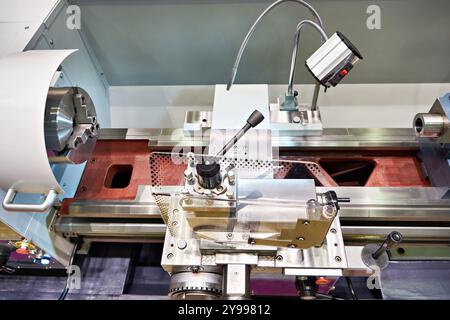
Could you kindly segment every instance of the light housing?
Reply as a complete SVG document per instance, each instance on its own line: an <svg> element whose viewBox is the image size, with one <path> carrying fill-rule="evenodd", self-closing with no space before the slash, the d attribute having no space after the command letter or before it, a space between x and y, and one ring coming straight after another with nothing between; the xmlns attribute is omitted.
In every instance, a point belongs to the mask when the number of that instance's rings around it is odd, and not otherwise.
<svg viewBox="0 0 450 320"><path fill-rule="evenodd" d="M360 52L356 48L343 34L338 31L335 32L310 58L306 60L305 64L307 68L319 83L326 87L335 86L346 76L357 62L363 58Z"/></svg>

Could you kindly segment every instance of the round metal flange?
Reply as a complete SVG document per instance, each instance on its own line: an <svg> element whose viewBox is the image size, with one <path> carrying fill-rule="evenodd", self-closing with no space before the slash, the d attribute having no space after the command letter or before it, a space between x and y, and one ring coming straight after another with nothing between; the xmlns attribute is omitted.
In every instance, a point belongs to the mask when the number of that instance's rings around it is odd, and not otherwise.
<svg viewBox="0 0 450 320"><path fill-rule="evenodd" d="M378 269L381 270L385 269L389 264L389 258L387 252L383 252L378 259L374 259L372 256L377 250L380 246L376 244L367 244L363 249L361 255L362 260L366 266L374 270Z"/></svg>
<svg viewBox="0 0 450 320"><path fill-rule="evenodd" d="M222 274L206 272L181 272L172 274L170 284L169 295L174 299L203 299L208 300L221 298L222 292Z"/></svg>
<svg viewBox="0 0 450 320"><path fill-rule="evenodd" d="M73 103L73 95L74 93L72 88L53 88L49 90L46 103L45 116L45 140L47 149L60 152L65 148L68 141L73 132L75 113L75 107Z"/></svg>
<svg viewBox="0 0 450 320"><path fill-rule="evenodd" d="M415 117L413 123L414 130L417 137L434 138L439 137L445 128L445 118L441 114L423 113L418 113Z"/></svg>

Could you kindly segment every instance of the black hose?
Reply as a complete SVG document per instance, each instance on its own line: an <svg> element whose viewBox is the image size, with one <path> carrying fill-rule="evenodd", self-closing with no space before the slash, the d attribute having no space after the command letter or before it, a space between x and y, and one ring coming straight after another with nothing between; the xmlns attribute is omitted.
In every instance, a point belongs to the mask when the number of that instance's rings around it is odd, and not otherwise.
<svg viewBox="0 0 450 320"><path fill-rule="evenodd" d="M346 278L345 276L348 286L348 287L350 291L351 296L353 300L358 300L358 299L355 293L352 282L351 278L347 276Z"/></svg>
<svg viewBox="0 0 450 320"><path fill-rule="evenodd" d="M58 299L59 300L65 300L66 297L69 291L69 284L71 279L71 275L68 271L66 282L62 292L61 293ZM69 262L69 268L73 263L73 262L78 245L78 241L76 244L75 242L74 248L73 248Z"/></svg>

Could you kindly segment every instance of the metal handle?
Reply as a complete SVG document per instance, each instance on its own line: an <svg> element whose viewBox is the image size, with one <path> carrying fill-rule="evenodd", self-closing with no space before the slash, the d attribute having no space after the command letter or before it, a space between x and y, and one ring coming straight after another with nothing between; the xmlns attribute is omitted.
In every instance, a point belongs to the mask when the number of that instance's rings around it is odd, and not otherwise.
<svg viewBox="0 0 450 320"><path fill-rule="evenodd" d="M44 201L40 204L25 204L13 203L15 197L18 191L15 190L10 188L7 193L4 199L2 204L3 208L7 211L20 212L46 212L54 203L57 198L57 192L54 190L50 190L47 195Z"/></svg>
<svg viewBox="0 0 450 320"><path fill-rule="evenodd" d="M386 239L383 243L377 250L377 251L372 254L373 259L378 259L383 253L399 244L402 240L403 239L402 234L396 231L393 231L388 235Z"/></svg>
<svg viewBox="0 0 450 320"><path fill-rule="evenodd" d="M235 134L235 136L231 138L221 150L217 153L215 157L217 157L224 156L242 137L250 128L254 128L264 120L264 118L263 114L256 109L253 112L246 121L246 123L243 128L238 131L239 132Z"/></svg>

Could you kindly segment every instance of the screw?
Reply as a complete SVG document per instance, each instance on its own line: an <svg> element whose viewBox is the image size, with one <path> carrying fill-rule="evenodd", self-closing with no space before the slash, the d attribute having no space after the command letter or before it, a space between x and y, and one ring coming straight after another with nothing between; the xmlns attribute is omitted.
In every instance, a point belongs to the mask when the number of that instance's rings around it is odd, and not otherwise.
<svg viewBox="0 0 450 320"><path fill-rule="evenodd" d="M177 245L178 249L182 250L186 248L187 246L187 242L185 240L181 239L177 241Z"/></svg>
<svg viewBox="0 0 450 320"><path fill-rule="evenodd" d="M297 237L297 240L302 241L306 240L302 237Z"/></svg>
<svg viewBox="0 0 450 320"><path fill-rule="evenodd" d="M296 245L295 244L291 244L287 247L292 248L296 248Z"/></svg>
<svg viewBox="0 0 450 320"><path fill-rule="evenodd" d="M167 260L168 258L169 260L173 258L175 256L171 253L170 252L167 256Z"/></svg>
<svg viewBox="0 0 450 320"><path fill-rule="evenodd" d="M323 207L323 216L328 219L332 218L335 211L334 212L334 207L329 205L327 205Z"/></svg>
<svg viewBox="0 0 450 320"><path fill-rule="evenodd" d="M306 220L302 223L305 225L309 225L311 223L307 220Z"/></svg>
<svg viewBox="0 0 450 320"><path fill-rule="evenodd" d="M295 123L299 123L301 121L300 117L296 116L293 118L293 122Z"/></svg>
<svg viewBox="0 0 450 320"><path fill-rule="evenodd" d="M335 259L336 262L341 262L342 260L340 256L336 256Z"/></svg>
<svg viewBox="0 0 450 320"><path fill-rule="evenodd" d="M283 256L279 255L277 255L276 258L277 261L283 261Z"/></svg>
<svg viewBox="0 0 450 320"><path fill-rule="evenodd" d="M334 234L338 233L337 232L336 229L332 228L331 230L330 228L330 232Z"/></svg>
<svg viewBox="0 0 450 320"><path fill-rule="evenodd" d="M233 233L229 233L226 235L227 239L231 240L232 238L233 240Z"/></svg>
<svg viewBox="0 0 450 320"><path fill-rule="evenodd" d="M193 266L192 265L191 270L193 273L198 273L200 270L199 266Z"/></svg>

